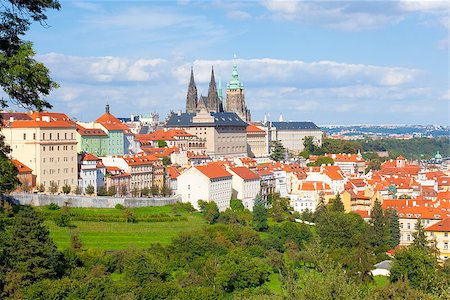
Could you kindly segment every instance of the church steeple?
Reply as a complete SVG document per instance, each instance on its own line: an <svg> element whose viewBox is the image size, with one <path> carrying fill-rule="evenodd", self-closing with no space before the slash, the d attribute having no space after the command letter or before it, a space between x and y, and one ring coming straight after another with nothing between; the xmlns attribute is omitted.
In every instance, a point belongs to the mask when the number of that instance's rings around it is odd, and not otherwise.
<svg viewBox="0 0 450 300"><path fill-rule="evenodd" d="M193 68L191 65L191 71L190 80L187 93L186 104L186 111L187 113L196 112L197 108L197 89L194 78Z"/></svg>
<svg viewBox="0 0 450 300"><path fill-rule="evenodd" d="M208 101L207 105L209 113L210 112L218 112L219 110L219 103L220 103L216 86L215 78L214 73L214 68L212 67L211 75L211 79L209 84L208 93Z"/></svg>
<svg viewBox="0 0 450 300"><path fill-rule="evenodd" d="M106 104L105 109L105 113L109 114L110 112L110 108L109 104Z"/></svg>

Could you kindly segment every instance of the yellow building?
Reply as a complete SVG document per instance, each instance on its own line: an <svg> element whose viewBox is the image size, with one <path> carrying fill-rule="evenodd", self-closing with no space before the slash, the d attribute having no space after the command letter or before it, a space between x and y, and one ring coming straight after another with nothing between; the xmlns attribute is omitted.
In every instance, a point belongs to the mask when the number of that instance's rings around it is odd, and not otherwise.
<svg viewBox="0 0 450 300"><path fill-rule="evenodd" d="M51 182L55 182L59 190L63 185L67 184L72 187L72 191L76 187L78 174L77 167L77 150L76 129L75 125L65 114L42 112L28 113L1 113L5 124L1 131L5 137L5 143L11 147L11 157L22 162L31 168L36 179L36 186L43 184L47 192Z"/></svg>
<svg viewBox="0 0 450 300"><path fill-rule="evenodd" d="M450 240L450 218L446 218L430 226L425 229L429 238L435 243L438 250L439 250L440 254L439 256L441 260L447 260L450 256L449 244Z"/></svg>

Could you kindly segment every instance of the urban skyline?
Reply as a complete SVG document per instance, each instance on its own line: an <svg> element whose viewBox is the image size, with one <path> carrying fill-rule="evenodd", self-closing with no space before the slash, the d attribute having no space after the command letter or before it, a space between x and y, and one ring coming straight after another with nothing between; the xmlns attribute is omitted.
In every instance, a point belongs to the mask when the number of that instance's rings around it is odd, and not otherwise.
<svg viewBox="0 0 450 300"><path fill-rule="evenodd" d="M61 11L49 13L48 28L35 23L27 37L34 42L38 58L48 66L54 78L62 86L48 97L55 111L64 111L77 119L92 120L99 114L106 103L111 103L112 112L119 116L156 111L163 117L171 110L182 110L184 107L191 65L194 69L199 92L207 93L211 66L215 69L216 79L224 85L230 80L233 62L237 62L240 78L245 85L246 101L254 120L262 120L265 113L270 113L272 120L277 120L281 112L286 120L313 121L319 124L449 124L448 49L448 2L417 2L294 2L272 1L232 3L218 1L210 2L183 1L173 2L63 2ZM98 110L92 110L92 102L97 104Z"/></svg>

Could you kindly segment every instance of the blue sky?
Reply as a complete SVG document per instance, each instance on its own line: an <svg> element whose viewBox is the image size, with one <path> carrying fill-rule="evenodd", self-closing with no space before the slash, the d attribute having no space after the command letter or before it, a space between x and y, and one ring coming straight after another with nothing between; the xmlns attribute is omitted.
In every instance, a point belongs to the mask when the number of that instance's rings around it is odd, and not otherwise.
<svg viewBox="0 0 450 300"><path fill-rule="evenodd" d="M45 63L61 87L48 97L56 111L63 111L80 120L90 121L102 114L106 103L110 104L112 113L119 116L157 111L163 119L169 111L184 109L190 69L193 65L199 93L207 94L211 66L214 65L216 75L224 84L230 80L234 54L236 54L240 78L244 83L247 103L254 120L261 120L266 112L275 121L281 113L286 120L313 121L319 124L434 124L449 125L449 49L450 11L449 2L425 1L330 1L247 1L241 2L219 1L186 1L177 2L135 1L61 1L61 10L49 14L48 29L35 23L26 38L33 41L39 60Z"/></svg>

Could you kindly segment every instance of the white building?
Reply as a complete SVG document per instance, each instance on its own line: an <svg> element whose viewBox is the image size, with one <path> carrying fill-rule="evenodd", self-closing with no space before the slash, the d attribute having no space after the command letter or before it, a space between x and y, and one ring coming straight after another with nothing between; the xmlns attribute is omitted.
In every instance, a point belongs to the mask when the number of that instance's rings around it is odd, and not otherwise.
<svg viewBox="0 0 450 300"><path fill-rule="evenodd" d="M313 137L313 140L316 145L321 146L322 144L322 136L323 132L317 125L312 122L269 122L268 125L269 142L276 141L280 141L283 145L289 152L296 153L303 151L304 147L304 138L309 136Z"/></svg>
<svg viewBox="0 0 450 300"><path fill-rule="evenodd" d="M83 153L79 155L79 176L78 185L82 190L85 194L87 186L92 185L94 188L94 192L97 193L98 189L105 186L105 181L106 169L103 164L101 160L95 156L89 153Z"/></svg>
<svg viewBox="0 0 450 300"><path fill-rule="evenodd" d="M182 197L182 201L191 203L196 209L199 209L198 200L210 201L214 201L217 205L220 211L223 211L230 207L230 201L232 193L232 175L223 168L217 165L209 165L192 167L181 174L177 178L177 186L178 192Z"/></svg>
<svg viewBox="0 0 450 300"><path fill-rule="evenodd" d="M234 167L227 170L233 175L232 182L232 193L234 198L242 200L244 207L252 211L254 204L254 200L256 196L260 191L261 186L260 183L260 176L252 171L246 167L242 166L243 167Z"/></svg>
<svg viewBox="0 0 450 300"><path fill-rule="evenodd" d="M290 195L291 205L294 209L294 211L303 212L307 210L314 212L317 206L321 193L323 196L333 193L329 185L323 182L313 181L302 181L299 185L297 194Z"/></svg>

